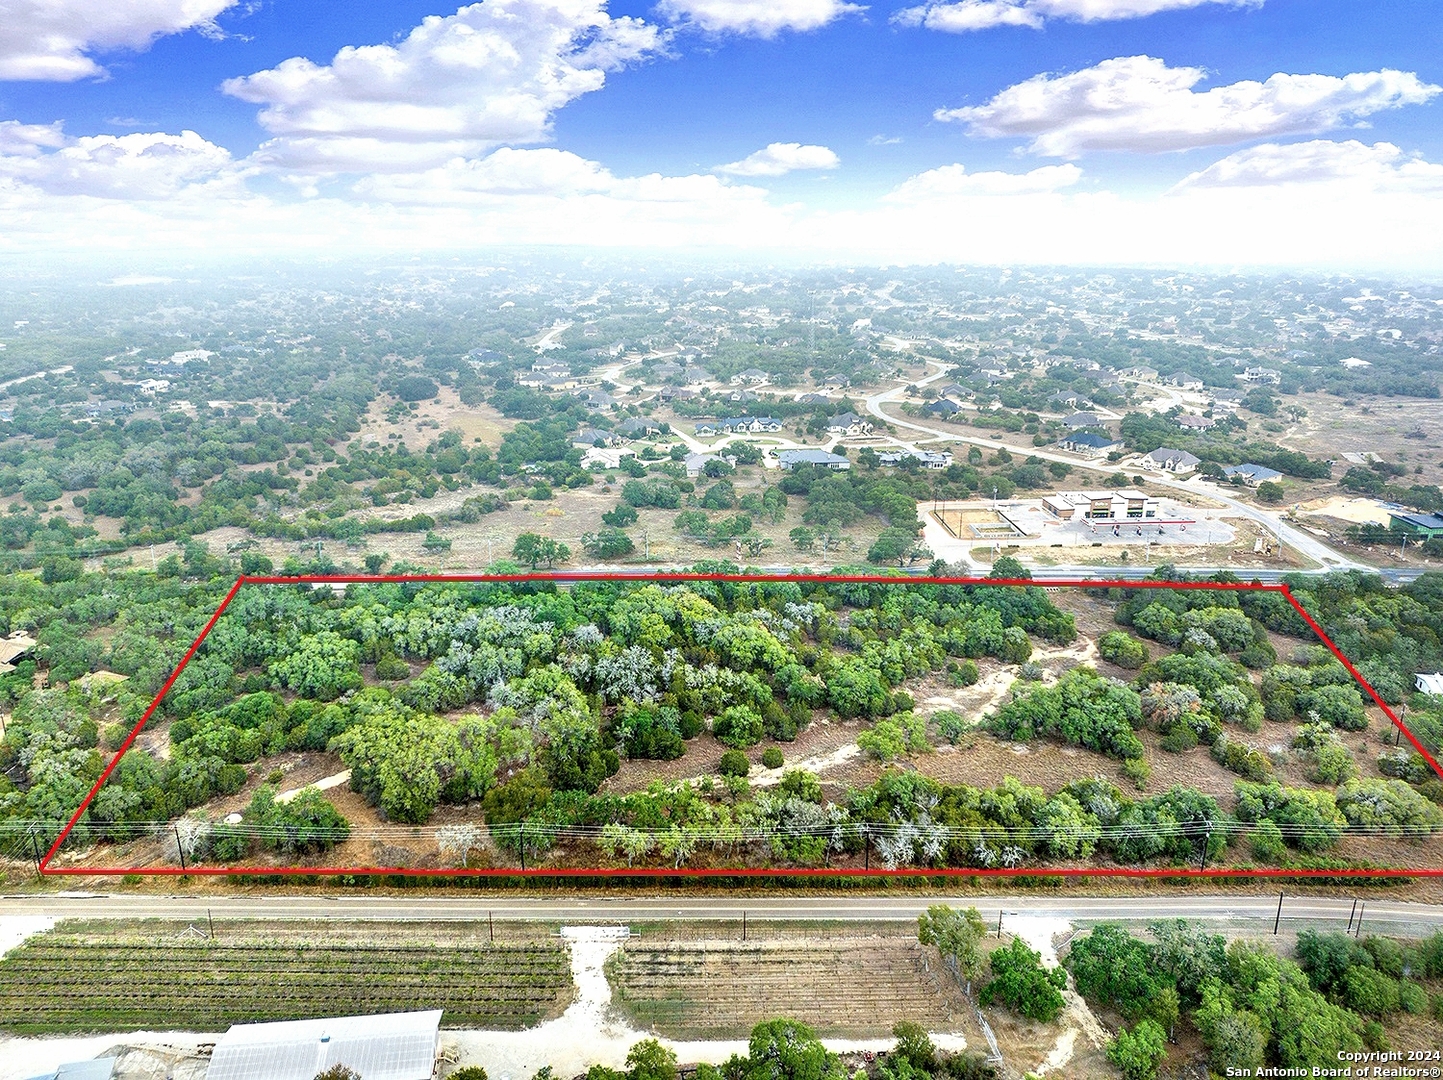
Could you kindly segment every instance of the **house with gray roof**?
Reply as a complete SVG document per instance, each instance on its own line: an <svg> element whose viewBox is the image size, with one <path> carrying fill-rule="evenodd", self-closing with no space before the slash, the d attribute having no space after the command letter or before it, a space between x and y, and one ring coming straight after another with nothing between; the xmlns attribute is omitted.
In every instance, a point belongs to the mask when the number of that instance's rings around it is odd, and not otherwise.
<svg viewBox="0 0 1443 1080"><path fill-rule="evenodd" d="M850 469L851 463L846 457L825 451L812 449L778 450L777 457L782 469L788 471L801 464L809 464L819 468L824 468L839 471Z"/></svg>

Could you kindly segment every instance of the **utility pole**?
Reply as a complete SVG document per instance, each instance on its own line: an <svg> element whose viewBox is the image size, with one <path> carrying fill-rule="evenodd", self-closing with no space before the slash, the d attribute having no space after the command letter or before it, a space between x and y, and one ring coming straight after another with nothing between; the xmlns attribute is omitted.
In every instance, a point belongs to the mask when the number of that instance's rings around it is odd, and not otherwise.
<svg viewBox="0 0 1443 1080"><path fill-rule="evenodd" d="M1206 868L1206 860L1208 849L1210 845L1211 829L1210 825L1205 832L1204 843L1202 846L1202 850L1199 869L1202 870Z"/></svg>
<svg viewBox="0 0 1443 1080"><path fill-rule="evenodd" d="M745 943L747 939L747 913L744 909L743 913L742 924L742 939Z"/></svg>
<svg viewBox="0 0 1443 1080"><path fill-rule="evenodd" d="M207 914L208 926L211 940L214 940L215 936L213 918L210 910L208 907Z"/></svg>
<svg viewBox="0 0 1443 1080"><path fill-rule="evenodd" d="M1353 927L1354 918L1357 912L1358 905L1358 901L1355 897L1350 914L1346 932L1351 931Z"/></svg>
<svg viewBox="0 0 1443 1080"><path fill-rule="evenodd" d="M1363 920L1363 914L1367 905L1364 903L1360 905L1355 931L1355 939L1360 937Z"/></svg>
<svg viewBox="0 0 1443 1080"><path fill-rule="evenodd" d="M490 942L494 944L494 912L488 912L488 924L489 938Z"/></svg>
<svg viewBox="0 0 1443 1080"><path fill-rule="evenodd" d="M1000 941L1002 934L1002 930L1003 912L1000 908L998 921L997 936Z"/></svg>
<svg viewBox="0 0 1443 1080"><path fill-rule="evenodd" d="M173 828L177 846L177 851L182 871L186 871L185 855L177 823Z"/></svg>
<svg viewBox="0 0 1443 1080"><path fill-rule="evenodd" d="M42 876L41 865L41 857L35 832L32 828L29 834L36 867L37 877Z"/></svg>
<svg viewBox="0 0 1443 1080"><path fill-rule="evenodd" d="M1283 892L1280 891L1277 913L1275 917L1275 924L1273 934L1277 936L1279 928L1281 913L1283 902Z"/></svg>

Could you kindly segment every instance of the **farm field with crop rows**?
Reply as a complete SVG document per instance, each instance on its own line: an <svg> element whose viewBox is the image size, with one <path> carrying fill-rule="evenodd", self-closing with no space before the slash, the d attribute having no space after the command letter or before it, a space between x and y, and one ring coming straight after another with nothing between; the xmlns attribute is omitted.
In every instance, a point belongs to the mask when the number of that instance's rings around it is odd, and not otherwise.
<svg viewBox="0 0 1443 1080"><path fill-rule="evenodd" d="M11 1034L116 1032L154 1028L158 1022L179 1030L220 1031L235 1023L333 1015L342 1001L349 1012L376 1013L443 1006L445 1026L521 1029L558 1014L573 997L566 951L550 945L392 945L287 943L153 942L90 940L63 932L36 937L0 960L0 1025Z"/></svg>

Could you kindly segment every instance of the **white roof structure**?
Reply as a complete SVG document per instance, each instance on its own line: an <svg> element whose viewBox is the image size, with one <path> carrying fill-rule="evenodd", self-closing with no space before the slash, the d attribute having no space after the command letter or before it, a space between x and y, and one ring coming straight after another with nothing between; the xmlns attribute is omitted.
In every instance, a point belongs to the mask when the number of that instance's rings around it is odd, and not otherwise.
<svg viewBox="0 0 1443 1080"><path fill-rule="evenodd" d="M1443 673L1428 674L1424 673L1416 673L1416 688L1421 692L1433 695L1443 695Z"/></svg>
<svg viewBox="0 0 1443 1080"><path fill-rule="evenodd" d="M434 1072L442 1010L235 1025L216 1043L206 1080L309 1080L337 1064L345 1064L367 1080L431 1080Z"/></svg>
<svg viewBox="0 0 1443 1080"><path fill-rule="evenodd" d="M60 1065L54 1075L54 1080L111 1080L116 1060L114 1056Z"/></svg>

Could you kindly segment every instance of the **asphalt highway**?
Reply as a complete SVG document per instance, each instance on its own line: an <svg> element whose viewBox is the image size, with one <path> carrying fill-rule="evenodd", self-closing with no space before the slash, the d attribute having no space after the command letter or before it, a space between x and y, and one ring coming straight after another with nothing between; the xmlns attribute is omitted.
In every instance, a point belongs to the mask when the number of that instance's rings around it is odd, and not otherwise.
<svg viewBox="0 0 1443 1080"><path fill-rule="evenodd" d="M74 893L0 897L0 916L46 916L58 918L171 919L282 920L411 921L522 920L583 923L740 920L767 921L911 921L930 905L977 906L986 918L1014 915L1052 917L1084 924L1107 920L1137 922L1177 918L1220 925L1272 924L1278 910L1277 896L1197 895L1182 897L1106 897L972 896L932 893L895 897L670 897L602 896L571 898L507 896L456 898L363 895L166 896ZM1361 897L1366 928L1405 935L1423 935L1443 927L1443 906ZM1353 912L1354 897L1284 897L1281 922L1284 929L1312 925L1322 929L1343 929Z"/></svg>

